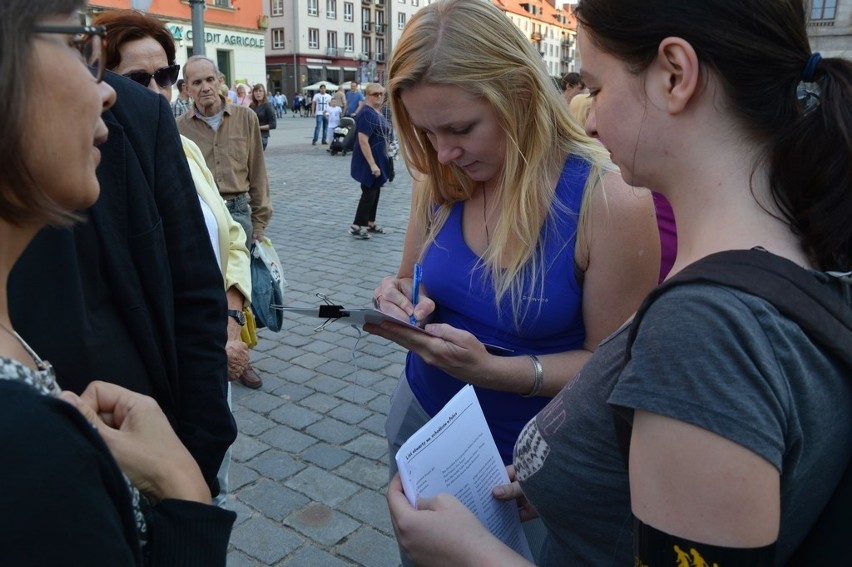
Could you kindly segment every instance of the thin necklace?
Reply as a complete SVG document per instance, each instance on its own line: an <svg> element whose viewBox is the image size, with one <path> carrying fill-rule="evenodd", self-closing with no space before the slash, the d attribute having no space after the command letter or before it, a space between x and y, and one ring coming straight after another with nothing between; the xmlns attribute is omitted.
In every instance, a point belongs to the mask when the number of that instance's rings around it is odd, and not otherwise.
<svg viewBox="0 0 852 567"><path fill-rule="evenodd" d="M0 321L0 326L4 330L17 341L34 361L38 370L48 372L52 381L55 385L55 374L52 365L47 360L43 360L28 344L18 333L10 329ZM57 395L60 390L58 386L55 386L55 392ZM53 391L53 387L49 388Z"/></svg>
<svg viewBox="0 0 852 567"><path fill-rule="evenodd" d="M487 211L487 196L485 190L483 186L483 218L485 226L486 240L487 244L490 248L490 235L488 226Z"/></svg>

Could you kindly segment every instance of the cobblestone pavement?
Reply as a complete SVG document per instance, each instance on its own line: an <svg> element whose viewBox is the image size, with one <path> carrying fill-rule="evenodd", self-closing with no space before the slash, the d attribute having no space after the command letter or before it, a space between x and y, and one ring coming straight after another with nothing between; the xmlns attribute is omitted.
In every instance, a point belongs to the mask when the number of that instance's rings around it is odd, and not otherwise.
<svg viewBox="0 0 852 567"><path fill-rule="evenodd" d="M383 339L365 334L359 338L357 330L337 322L316 333L320 319L288 315L279 334L262 329L251 361L264 380L263 388L255 391L233 384L233 409L240 433L233 449L228 506L238 513L229 546L228 566L396 566L400 561L384 498L387 480L384 422L390 398L404 364L404 349ZM347 234L361 192L349 174L350 156L331 156L323 145L311 146L314 119L286 115L280 119L265 154L275 212L267 233L278 251L288 283L284 302L291 306L316 306L316 292L325 293L336 304L354 307L370 306L373 290L382 276L395 273L400 260L410 201L411 180L401 161L396 161L397 178L382 190L377 221L391 233L357 241Z"/></svg>

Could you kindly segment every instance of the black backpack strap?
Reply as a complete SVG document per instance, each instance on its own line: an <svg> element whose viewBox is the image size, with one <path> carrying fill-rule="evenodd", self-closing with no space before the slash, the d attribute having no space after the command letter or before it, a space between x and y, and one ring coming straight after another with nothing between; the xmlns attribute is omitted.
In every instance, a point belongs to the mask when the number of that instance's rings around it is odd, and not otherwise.
<svg viewBox="0 0 852 567"><path fill-rule="evenodd" d="M759 249L720 252L704 258L692 264L653 290L646 298L634 317L628 336L625 362L631 359L631 349L643 316L653 302L671 288L692 283L703 283L723 285L760 297L771 303L782 315L796 323L813 342L831 353L846 365L852 378L852 301L850 294L852 279L849 274L816 274L801 268L793 262ZM790 565L813 565L832 564L845 556L849 522L852 518L852 466L848 465L838 486L819 518L790 560ZM615 411L615 429L626 463L629 456L631 425Z"/></svg>

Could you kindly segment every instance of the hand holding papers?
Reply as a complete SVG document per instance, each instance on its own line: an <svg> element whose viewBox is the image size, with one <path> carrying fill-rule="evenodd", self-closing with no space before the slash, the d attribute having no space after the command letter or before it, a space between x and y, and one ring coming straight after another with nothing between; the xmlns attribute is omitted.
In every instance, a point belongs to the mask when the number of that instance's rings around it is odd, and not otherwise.
<svg viewBox="0 0 852 567"><path fill-rule="evenodd" d="M416 507L417 498L428 498L444 492L454 495L504 544L531 561L532 557L522 529L515 502L500 502L491 495L494 486L508 483L509 479L479 404L473 386L467 385L434 417L403 444L395 456L404 492L411 505Z"/></svg>

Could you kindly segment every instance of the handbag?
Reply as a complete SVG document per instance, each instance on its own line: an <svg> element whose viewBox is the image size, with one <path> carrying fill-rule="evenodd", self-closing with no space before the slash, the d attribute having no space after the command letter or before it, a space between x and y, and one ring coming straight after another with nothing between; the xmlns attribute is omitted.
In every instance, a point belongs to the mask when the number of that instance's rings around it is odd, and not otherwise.
<svg viewBox="0 0 852 567"><path fill-rule="evenodd" d="M279 308L283 307L284 289L286 283L281 266L280 260L271 242L266 236L252 243L250 268L252 281L252 308L258 329L264 327L276 332L280 331L283 321L283 311Z"/></svg>

